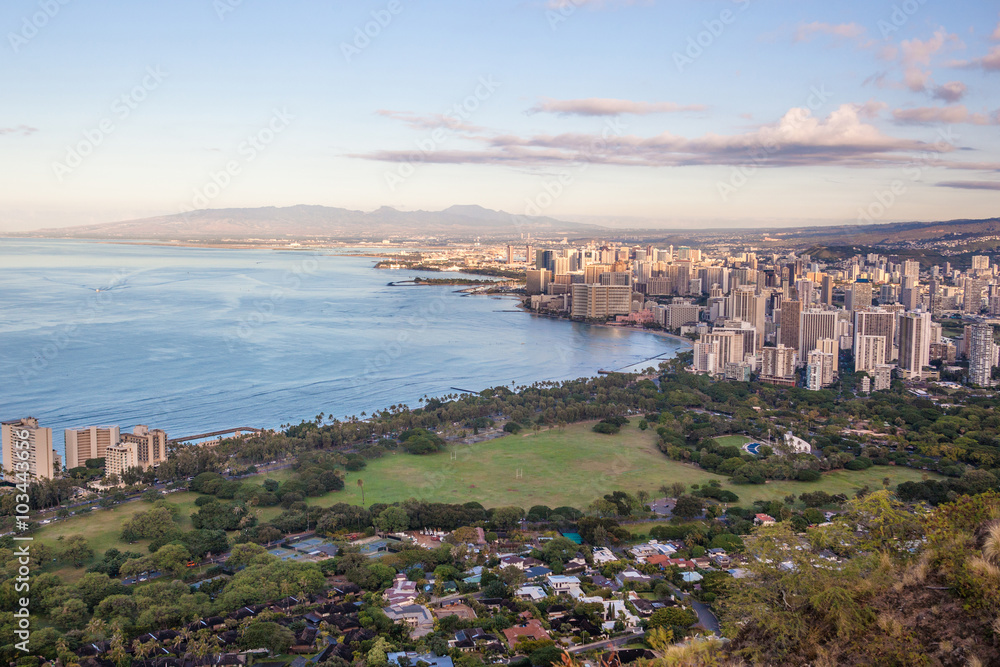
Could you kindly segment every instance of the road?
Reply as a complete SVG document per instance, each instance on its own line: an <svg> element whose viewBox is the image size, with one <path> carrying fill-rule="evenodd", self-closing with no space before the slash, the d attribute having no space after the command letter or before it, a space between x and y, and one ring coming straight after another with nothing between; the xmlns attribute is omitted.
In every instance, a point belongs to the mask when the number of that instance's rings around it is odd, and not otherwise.
<svg viewBox="0 0 1000 667"><path fill-rule="evenodd" d="M577 646L567 649L568 653L578 653L594 649L598 649L623 646L633 640L641 638L645 635L644 630L627 635L605 640Z"/></svg>
<svg viewBox="0 0 1000 667"><path fill-rule="evenodd" d="M693 598L683 591L671 585L674 594L678 596L687 603L690 604L697 614L700 626L718 636L722 636L720 623L716 616L707 605Z"/></svg>
<svg viewBox="0 0 1000 667"><path fill-rule="evenodd" d="M99 499L92 499L65 505L48 508L35 512L35 521L48 518L53 522L60 520L59 517L52 516L61 509L70 509L91 506L95 510L104 509L98 506ZM279 462L274 464L269 464L258 467L256 472L243 475L223 475L227 480L240 479L285 469L292 467L292 463ZM154 490L162 492L166 491L167 485L161 482L154 485L145 490ZM142 499L142 493L128 496L123 502L130 502Z"/></svg>

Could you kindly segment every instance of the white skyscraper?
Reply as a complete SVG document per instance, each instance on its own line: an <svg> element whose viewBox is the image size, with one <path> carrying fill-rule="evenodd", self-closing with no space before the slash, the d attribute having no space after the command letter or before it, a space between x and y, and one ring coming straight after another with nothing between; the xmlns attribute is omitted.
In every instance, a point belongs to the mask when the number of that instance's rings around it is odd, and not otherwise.
<svg viewBox="0 0 1000 667"><path fill-rule="evenodd" d="M994 341L994 334L992 324L973 324L971 328L971 337L969 353L969 383L984 387L990 386L992 369L996 359L996 347Z"/></svg>

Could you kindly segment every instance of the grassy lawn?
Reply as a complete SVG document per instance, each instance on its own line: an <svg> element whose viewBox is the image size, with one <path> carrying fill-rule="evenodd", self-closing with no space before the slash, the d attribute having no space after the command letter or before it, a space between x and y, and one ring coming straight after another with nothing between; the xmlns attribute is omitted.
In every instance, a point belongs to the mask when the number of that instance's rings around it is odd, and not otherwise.
<svg viewBox="0 0 1000 667"><path fill-rule="evenodd" d="M824 473L819 481L810 483L791 481L769 481L763 485L741 485L723 484L740 497L740 506L748 506L757 500L781 499L790 494L798 495L802 493L822 490L832 495L841 493L853 498L855 491L867 485L871 490L883 489L882 481L887 476L891 481L891 487L907 481L921 481L924 473L935 479L941 479L940 475L928 473L910 468L891 466L874 466L864 471L854 471L840 470Z"/></svg>
<svg viewBox="0 0 1000 667"><path fill-rule="evenodd" d="M728 478L668 459L655 447L656 437L652 430L640 431L634 421L614 437L591 432L591 423L496 439L485 443L452 447L447 453L425 456L394 454L370 462L365 470L348 474L345 490L307 502L327 506L336 502L361 503L361 494L356 483L359 477L364 480L365 502L394 502L412 497L432 501L459 503L475 500L489 507L513 504L526 508L536 504L583 507L602 495L618 489L633 492L644 489L656 498L660 486L677 482L703 484L714 479L740 496L740 504L747 507L756 500L780 499L787 495L819 490L851 496L861 487L882 488L882 478L889 477L893 486L904 481L921 481L923 472L904 467L878 466L859 472L843 470L824 474L819 482L771 481L763 485L733 485ZM743 436L723 436L724 444L740 445L749 440Z"/></svg>
<svg viewBox="0 0 1000 667"><path fill-rule="evenodd" d="M730 435L726 436L718 436L713 439L721 446L732 446L741 447L745 444L752 441L751 438L741 435Z"/></svg>
<svg viewBox="0 0 1000 667"><path fill-rule="evenodd" d="M99 560L106 550L113 547L120 549L146 554L149 540L142 540L130 545L119 540L122 523L136 514L148 510L152 507L150 503L138 500L114 506L110 509L96 509L91 512L54 522L37 530L34 534L35 539L57 550L60 544L60 538L67 538L78 535L86 539L95 553L95 560ZM168 501L180 507L178 526L181 530L191 530L190 514L197 510L194 501L199 494L188 492L178 492L165 496ZM84 574L87 564L79 570L66 565L52 571L69 581L74 581Z"/></svg>
<svg viewBox="0 0 1000 667"><path fill-rule="evenodd" d="M640 431L635 419L614 436L593 433L592 423L574 424L565 428L505 437L483 443L450 447L448 452L425 456L394 454L370 461L365 470L348 474L345 490L320 499L320 504L339 502L361 503L361 494L355 482L359 477L364 480L365 502L393 502L413 497L426 500L454 503L477 501L488 507L514 504L526 508L538 504L554 506L567 505L582 508L600 496L615 490L634 492L643 489L654 495L661 485L674 482L699 483L727 478L667 459L656 447L656 434L652 430Z"/></svg>

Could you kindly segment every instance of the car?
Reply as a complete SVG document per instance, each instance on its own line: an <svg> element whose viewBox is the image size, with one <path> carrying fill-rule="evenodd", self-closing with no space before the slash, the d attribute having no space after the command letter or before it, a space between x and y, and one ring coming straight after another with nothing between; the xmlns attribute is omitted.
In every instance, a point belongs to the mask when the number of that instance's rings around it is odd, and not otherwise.
<svg viewBox="0 0 1000 667"><path fill-rule="evenodd" d="M194 567L198 565L199 564L195 561L190 561L186 563L187 567Z"/></svg>

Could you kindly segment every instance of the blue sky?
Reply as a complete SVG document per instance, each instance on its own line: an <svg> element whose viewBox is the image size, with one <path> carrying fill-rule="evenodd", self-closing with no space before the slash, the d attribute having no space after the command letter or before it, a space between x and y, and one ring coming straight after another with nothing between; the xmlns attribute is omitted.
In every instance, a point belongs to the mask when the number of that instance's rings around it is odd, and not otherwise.
<svg viewBox="0 0 1000 667"><path fill-rule="evenodd" d="M0 10L0 91L0 231L103 222L202 208L315 204L370 210L383 206L435 210L459 203L571 219L672 226L750 225L984 217L997 215L1000 198L1000 8L985 2L900 2L509 0L332 2L239 0L108 1L8 0Z"/></svg>

